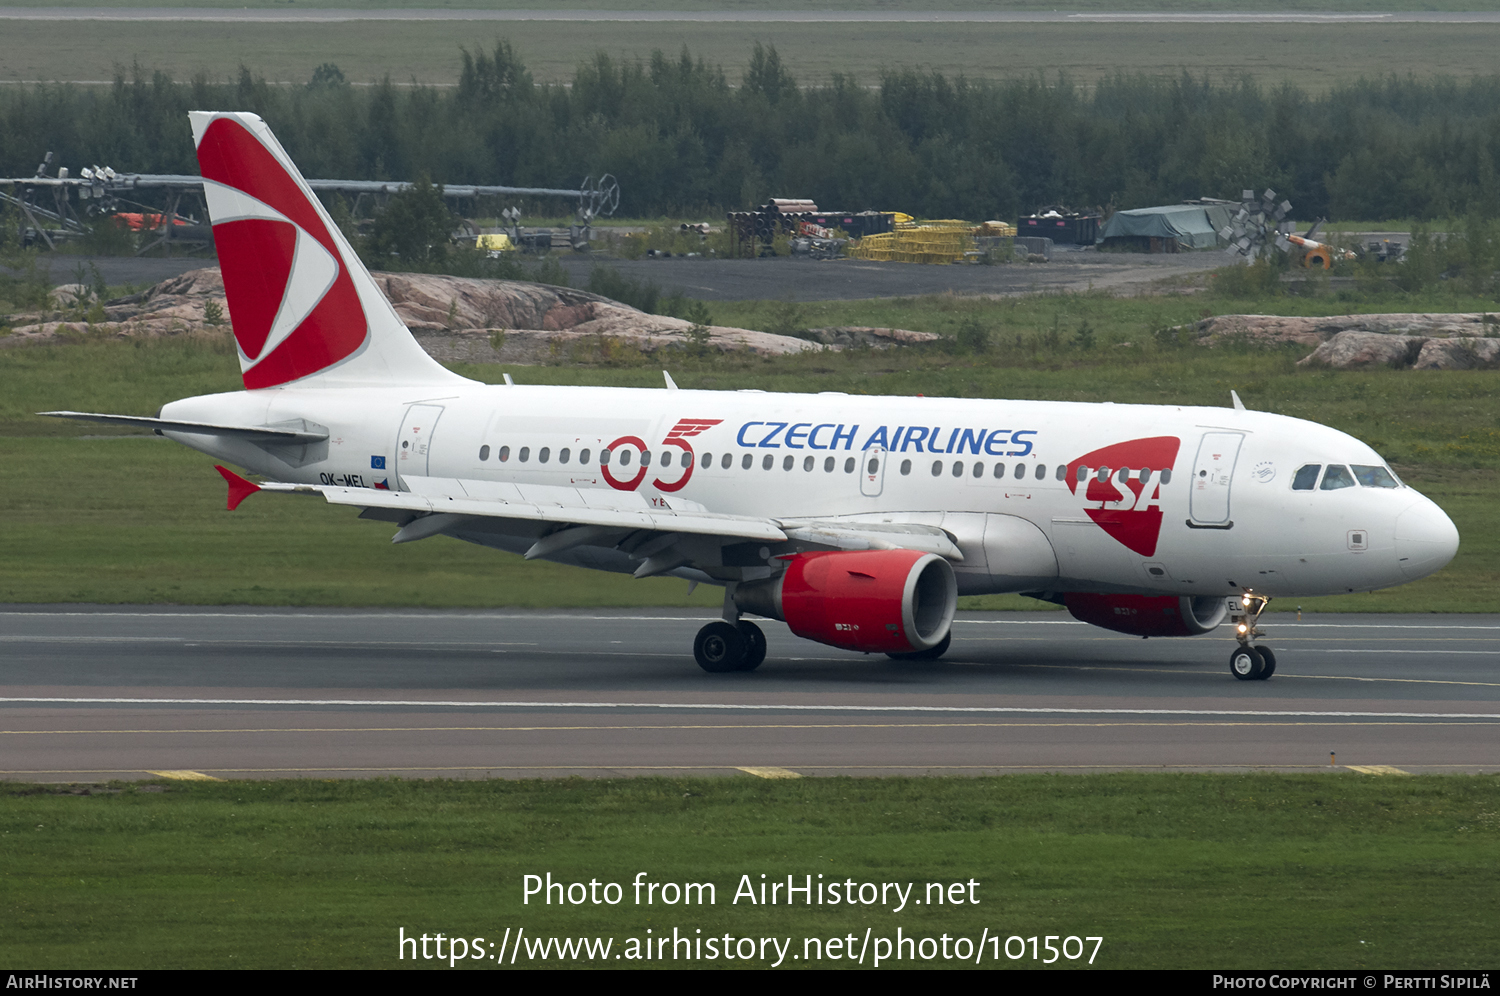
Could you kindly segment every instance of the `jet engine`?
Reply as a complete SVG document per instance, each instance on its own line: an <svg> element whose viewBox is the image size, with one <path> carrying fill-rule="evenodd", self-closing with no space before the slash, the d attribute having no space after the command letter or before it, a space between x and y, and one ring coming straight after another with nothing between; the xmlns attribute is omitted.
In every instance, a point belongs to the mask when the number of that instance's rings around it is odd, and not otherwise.
<svg viewBox="0 0 1500 996"><path fill-rule="evenodd" d="M946 560L933 554L907 550L805 552L786 558L786 569L780 578L743 584L736 588L733 599L740 608L759 615L784 620L795 635L837 647L865 652L910 653L933 649L946 639L956 610L957 586L953 569Z"/></svg>
<svg viewBox="0 0 1500 996"><path fill-rule="evenodd" d="M1192 636L1210 632L1224 621L1228 611L1225 598L1220 596L1192 597L1070 593L1064 596L1064 605L1075 618L1090 624L1115 631L1146 637Z"/></svg>

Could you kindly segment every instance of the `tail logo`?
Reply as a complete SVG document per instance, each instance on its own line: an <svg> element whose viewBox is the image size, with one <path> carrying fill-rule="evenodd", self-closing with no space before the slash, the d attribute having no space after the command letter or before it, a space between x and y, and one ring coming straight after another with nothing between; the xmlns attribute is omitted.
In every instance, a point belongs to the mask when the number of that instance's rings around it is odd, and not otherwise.
<svg viewBox="0 0 1500 996"><path fill-rule="evenodd" d="M214 225L214 235L247 389L276 386L318 372L353 355L368 339L368 322L337 241L292 168L238 120L218 117L209 124L198 145L198 155Z"/></svg>
<svg viewBox="0 0 1500 996"><path fill-rule="evenodd" d="M1163 471L1169 471L1175 462L1180 446L1179 437L1149 437L1110 445L1080 456L1067 465L1066 476L1069 490L1076 495L1082 478L1088 480L1083 499L1092 506L1084 509L1085 513L1109 535L1127 548L1144 557L1155 556L1163 518L1160 502Z"/></svg>

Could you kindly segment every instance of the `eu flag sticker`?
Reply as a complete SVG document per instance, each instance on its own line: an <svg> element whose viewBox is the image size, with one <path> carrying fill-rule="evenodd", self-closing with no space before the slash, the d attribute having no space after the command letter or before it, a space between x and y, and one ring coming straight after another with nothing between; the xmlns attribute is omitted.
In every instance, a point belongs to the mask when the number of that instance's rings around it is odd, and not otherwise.
<svg viewBox="0 0 1500 996"><path fill-rule="evenodd" d="M386 458L383 456L378 456L372 455L371 460L371 469L385 469L386 465Z"/></svg>

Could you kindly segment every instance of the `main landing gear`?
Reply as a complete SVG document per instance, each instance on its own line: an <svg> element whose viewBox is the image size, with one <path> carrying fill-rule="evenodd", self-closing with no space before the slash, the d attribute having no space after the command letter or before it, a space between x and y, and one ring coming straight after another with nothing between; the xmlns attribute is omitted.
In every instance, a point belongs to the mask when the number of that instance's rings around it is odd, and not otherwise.
<svg viewBox="0 0 1500 996"><path fill-rule="evenodd" d="M754 623L742 620L736 623L718 620L703 626L694 641L694 655L697 662L704 670L713 673L724 673L736 671L752 671L762 663L766 656L767 644L763 631Z"/></svg>
<svg viewBox="0 0 1500 996"><path fill-rule="evenodd" d="M1267 646L1252 646L1251 641L1263 635L1257 625L1259 617L1269 603L1269 598L1247 592L1240 598L1245 614L1235 617L1237 646L1230 658L1230 671L1238 680L1264 680L1270 678L1276 671L1276 659L1273 651Z"/></svg>

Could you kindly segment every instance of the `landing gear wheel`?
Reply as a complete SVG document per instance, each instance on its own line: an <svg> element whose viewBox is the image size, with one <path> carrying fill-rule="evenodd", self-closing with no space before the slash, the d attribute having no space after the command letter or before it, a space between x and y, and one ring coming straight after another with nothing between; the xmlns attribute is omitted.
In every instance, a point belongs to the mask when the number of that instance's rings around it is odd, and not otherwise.
<svg viewBox="0 0 1500 996"><path fill-rule="evenodd" d="M1263 672L1260 676L1261 680L1269 679L1275 673L1276 667L1276 659L1273 651L1267 646L1259 645L1255 647L1263 660L1264 666Z"/></svg>
<svg viewBox="0 0 1500 996"><path fill-rule="evenodd" d="M744 671L752 671L764 661L767 651L767 642L764 634L758 625L747 621L740 621L737 625L738 630L745 642L745 654L737 670Z"/></svg>
<svg viewBox="0 0 1500 996"><path fill-rule="evenodd" d="M910 652L894 653L887 653L888 657L895 660L934 660L943 656L950 647L951 643L951 630L938 644L926 650Z"/></svg>
<svg viewBox="0 0 1500 996"><path fill-rule="evenodd" d="M704 626L698 633L694 642L694 656L700 667L711 673L725 673L738 670L746 657L746 640L737 627L725 621L715 621Z"/></svg>
<svg viewBox="0 0 1500 996"><path fill-rule="evenodd" d="M1243 680L1258 680L1264 677L1265 665L1264 659L1256 648L1248 646L1239 646L1233 652L1230 659L1230 670L1236 679Z"/></svg>

